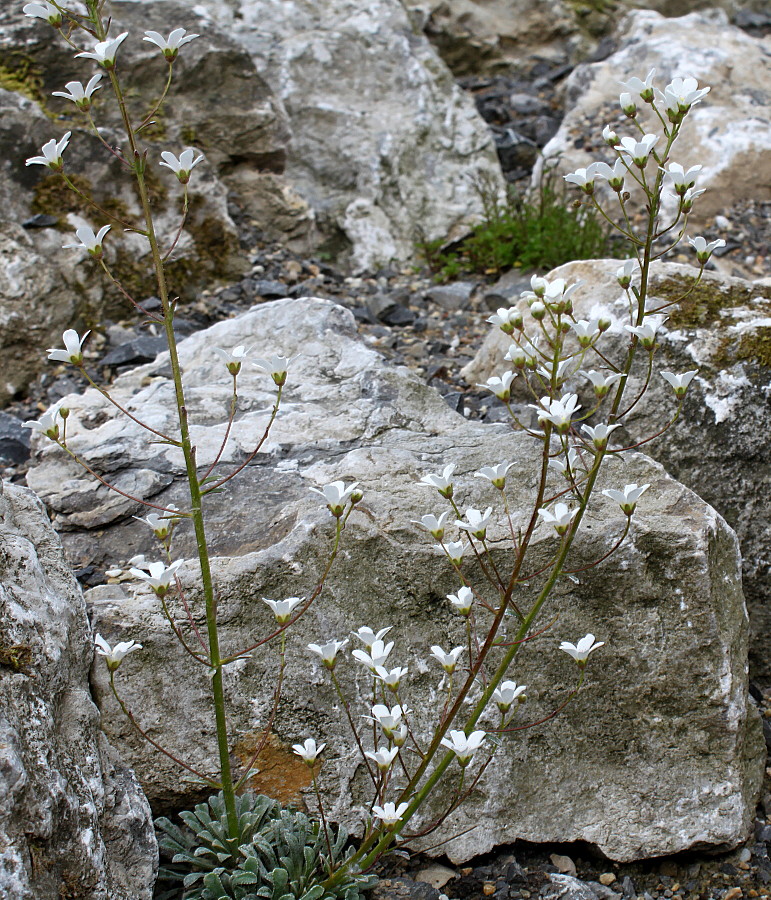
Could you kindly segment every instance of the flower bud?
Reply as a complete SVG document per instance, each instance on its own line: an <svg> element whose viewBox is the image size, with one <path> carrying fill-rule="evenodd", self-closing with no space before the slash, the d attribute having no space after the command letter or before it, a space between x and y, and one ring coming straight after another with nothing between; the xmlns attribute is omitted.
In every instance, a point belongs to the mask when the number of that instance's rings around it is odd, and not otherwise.
<svg viewBox="0 0 771 900"><path fill-rule="evenodd" d="M531 305L530 310L532 317L537 321L543 320L546 314L546 306L538 300Z"/></svg>
<svg viewBox="0 0 771 900"><path fill-rule="evenodd" d="M630 118L634 118L637 114L637 109L630 92L626 92L620 93L619 102L623 112Z"/></svg>
<svg viewBox="0 0 771 900"><path fill-rule="evenodd" d="M611 327L612 323L611 319L605 317L601 317L597 322L597 326L600 332L605 332Z"/></svg>

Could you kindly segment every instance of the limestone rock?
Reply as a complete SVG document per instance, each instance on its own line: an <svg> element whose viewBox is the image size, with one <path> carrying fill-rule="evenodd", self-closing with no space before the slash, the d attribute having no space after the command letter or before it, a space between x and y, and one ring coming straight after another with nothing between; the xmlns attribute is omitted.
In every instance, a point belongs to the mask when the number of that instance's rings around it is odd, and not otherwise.
<svg viewBox="0 0 771 900"><path fill-rule="evenodd" d="M36 497L27 489L6 483L0 491L0 782L0 897L16 900L57 900L65 896L94 900L150 900L157 864L157 851L149 806L137 782L100 730L99 715L89 693L88 673L93 653L93 640L82 595L63 558L61 545Z"/></svg>
<svg viewBox="0 0 771 900"><path fill-rule="evenodd" d="M600 134L604 125L609 123L621 134L632 134L618 105L619 83L635 75L644 78L652 67L657 69L655 84L661 88L675 75L690 75L711 88L710 93L688 113L672 158L686 166L702 164L697 187L709 189L696 203L690 220L691 230L742 199L762 200L771 198L771 131L767 111L771 98L771 63L764 41L731 26L723 11L697 12L672 20L652 11L632 11L616 35L620 48L603 61L578 65L568 79L566 99L567 113L559 130L544 149L544 158L558 157L559 172L571 172L599 158L614 161ZM645 125L648 113L640 102L640 122Z"/></svg>
<svg viewBox="0 0 771 900"><path fill-rule="evenodd" d="M526 515L538 462L530 438L459 417L412 373L389 367L357 337L352 314L325 301L307 299L270 302L189 338L179 346L200 466L214 458L223 434L230 382L212 346L252 345L255 355L294 354L283 410L261 451L240 478L208 503L224 647L234 652L270 629L272 618L261 597L309 596L330 552L333 521L309 489L340 478L360 482L366 497L348 521L340 554L324 592L289 635L284 697L274 724L270 760L254 787L261 789L267 777L302 790L309 775L289 746L309 735L328 742L322 778L330 815L360 829L366 810L366 777L330 687L305 646L310 642L344 637L351 628L394 626L394 664L410 666L404 696L421 731L442 700L429 646L463 643L462 626L443 597L458 586L432 540L411 522L441 503L417 478L455 461L458 503L481 508L495 504L494 489L473 474L483 465L514 459L509 496L516 524ZM702 846L736 845L751 823L765 753L756 714L747 704L746 661L747 630L736 538L720 516L651 461L638 454L608 470L603 487L635 480L653 485L615 562L561 581L541 628L556 618L541 638L524 646L513 677L528 685L527 721L549 714L575 683L575 667L556 645L592 631L608 643L586 689L552 724L508 738L466 805L430 836L430 844L461 834L440 849L457 862L514 840L593 843L611 858L626 860ZM215 758L206 673L172 642L158 602L129 577L88 592L95 625L110 641L137 639L145 647L125 662L118 688L144 724L201 771L211 771ZM133 468L173 476L172 484L148 489L154 504L184 503L179 457L169 446L147 443L138 426L118 422L95 391L68 397L70 446L113 479ZM54 509L72 558L111 566L138 552L156 555L148 527L134 520L98 516L99 550L94 550L93 532L77 528L64 506L83 478L53 445L38 445L38 463L28 478ZM245 765L268 715L277 655L271 649L234 662L224 672L232 713L234 759ZM150 797L163 804L189 804L193 798L172 765L137 742L106 690L103 665L93 673L109 736L124 749ZM116 380L113 395L160 430L173 429L172 394L164 357ZM224 472L244 461L264 430L273 397L269 378L245 373L231 442L223 455ZM599 496L570 560L578 570L604 554L624 526L615 504ZM350 659L337 668L357 714L365 712L370 678ZM497 509L490 531L499 568L509 566L505 522ZM551 531L543 527L536 533L531 564L536 571L555 549ZM196 618L201 610L194 563L186 561L180 573ZM175 556L193 556L192 537L184 527L175 541ZM433 804L434 811L448 801L448 785ZM477 584L479 573L469 560L468 575ZM95 508L102 504L101 488L93 493ZM531 585L517 599L527 603ZM184 706L183 720L170 715ZM481 820L486 828L465 830Z"/></svg>
<svg viewBox="0 0 771 900"><path fill-rule="evenodd" d="M737 532L742 548L744 589L749 603L752 632L750 660L754 677L767 684L771 679L771 661L768 650L771 628L771 586L768 579L771 554L771 511L767 502L771 486L771 454L765 437L771 372L771 287L705 271L701 282L682 303L673 308L663 329L654 371L686 372L698 367L699 373L692 383L681 419L665 436L645 445L646 452L664 464L668 471L714 506ZM606 315L615 321L609 333L619 350L626 339L621 322L626 302L615 278L619 260L571 262L548 275L585 283L575 294L575 316L584 319ZM671 387L655 374L649 391L625 422L624 439L634 443L664 427L675 409ZM681 296L692 287L697 270L682 264L658 262L652 266L650 309ZM501 357L510 343L500 331L491 333L473 361L462 371L469 384L482 383L492 374L501 371ZM633 388L643 385L639 372Z"/></svg>

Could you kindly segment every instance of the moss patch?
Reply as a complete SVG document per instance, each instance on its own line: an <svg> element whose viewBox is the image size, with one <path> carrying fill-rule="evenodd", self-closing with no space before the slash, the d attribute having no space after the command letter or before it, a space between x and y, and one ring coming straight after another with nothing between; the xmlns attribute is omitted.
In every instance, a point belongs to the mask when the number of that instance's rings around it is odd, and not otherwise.
<svg viewBox="0 0 771 900"><path fill-rule="evenodd" d="M10 52L0 66L0 88L21 94L39 104L45 114L54 117L53 113L48 110L46 105L47 97L43 89L44 81L40 67L30 58L18 52Z"/></svg>
<svg viewBox="0 0 771 900"><path fill-rule="evenodd" d="M771 289L754 287L742 284L717 286L712 281L702 281L694 287L695 277L679 276L656 283L650 292L659 301L667 302L680 301L668 311L669 318L668 327L675 329L705 328L720 320L722 310L745 306L755 308L760 315L771 314ZM760 296L769 302L760 304L751 302ZM679 300L686 293L685 299Z"/></svg>
<svg viewBox="0 0 771 900"><path fill-rule="evenodd" d="M742 335L735 353L736 360L746 360L754 362L766 367L771 367L771 326L760 326L753 331Z"/></svg>
<svg viewBox="0 0 771 900"><path fill-rule="evenodd" d="M81 214L96 225L115 224L109 216L101 213L90 204L86 198L72 191L61 177L55 174L50 174L39 181L35 188L31 208L33 214L45 214L57 216L72 212ZM114 198L108 198L98 203L105 212L132 223L132 218L124 203ZM93 197L91 182L83 176L70 175L70 180L88 199Z"/></svg>

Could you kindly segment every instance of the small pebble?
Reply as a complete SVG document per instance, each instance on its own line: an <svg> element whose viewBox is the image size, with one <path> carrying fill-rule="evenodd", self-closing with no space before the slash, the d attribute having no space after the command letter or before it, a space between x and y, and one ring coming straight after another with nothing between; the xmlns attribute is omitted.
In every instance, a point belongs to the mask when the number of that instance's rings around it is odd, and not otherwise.
<svg viewBox="0 0 771 900"><path fill-rule="evenodd" d="M607 886L611 885L612 883L616 881L616 876L613 872L601 873L598 880L601 884Z"/></svg>
<svg viewBox="0 0 771 900"><path fill-rule="evenodd" d="M489 882L485 882L482 887L482 891L485 896L490 896L494 894L496 890L496 886L495 883Z"/></svg>
<svg viewBox="0 0 771 900"><path fill-rule="evenodd" d="M726 892L721 900L735 900L742 896L742 889L739 887L733 887Z"/></svg>

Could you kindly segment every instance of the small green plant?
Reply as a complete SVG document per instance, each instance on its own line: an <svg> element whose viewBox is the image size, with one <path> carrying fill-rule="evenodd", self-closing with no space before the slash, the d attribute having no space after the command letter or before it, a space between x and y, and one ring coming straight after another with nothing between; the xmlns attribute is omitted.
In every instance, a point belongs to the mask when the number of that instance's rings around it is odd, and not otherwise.
<svg viewBox="0 0 771 900"><path fill-rule="evenodd" d="M549 270L569 261L607 256L613 253L613 242L609 230L592 209L583 204L576 205L568 199L565 188L556 182L554 168L545 166L537 188L526 191L511 186L506 202L502 202L493 186L485 181L476 185L483 204L484 220L474 228L470 235L452 248L442 249L443 240L421 241L417 245L424 259L439 280L447 281L465 272L495 274L515 266L530 269Z"/></svg>
<svg viewBox="0 0 771 900"><path fill-rule="evenodd" d="M183 830L164 817L156 821L157 830L163 833L159 845L163 854L172 858L172 862L160 865L158 882L172 882L171 888L156 893L156 900L302 900L359 900L362 891L374 886L378 879L349 870L343 880L326 890L321 883L355 851L348 844L348 834L344 828L322 827L300 812L281 808L278 803L262 795L245 794L236 798L239 828L237 839L230 838L224 798L221 792L196 807L194 811L179 814L187 827Z"/></svg>

